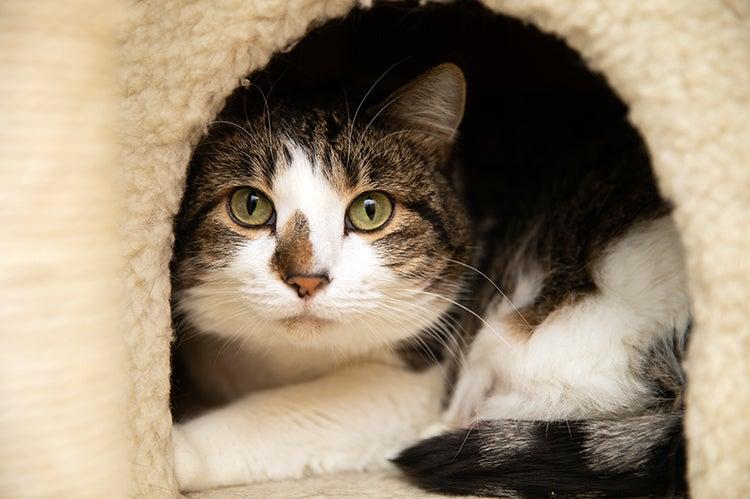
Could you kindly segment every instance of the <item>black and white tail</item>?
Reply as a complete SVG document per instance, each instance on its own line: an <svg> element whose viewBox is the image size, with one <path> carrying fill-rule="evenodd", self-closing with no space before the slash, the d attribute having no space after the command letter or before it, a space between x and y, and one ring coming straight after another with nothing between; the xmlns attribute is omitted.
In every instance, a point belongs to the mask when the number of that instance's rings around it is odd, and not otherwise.
<svg viewBox="0 0 750 499"><path fill-rule="evenodd" d="M532 497L545 496L635 496L684 494L686 487L684 468L685 463L681 413L673 414L649 414L612 420L550 422L501 420L480 422L471 429L463 429L427 439L404 451L395 459L395 463L418 485L427 490L452 494Z"/></svg>

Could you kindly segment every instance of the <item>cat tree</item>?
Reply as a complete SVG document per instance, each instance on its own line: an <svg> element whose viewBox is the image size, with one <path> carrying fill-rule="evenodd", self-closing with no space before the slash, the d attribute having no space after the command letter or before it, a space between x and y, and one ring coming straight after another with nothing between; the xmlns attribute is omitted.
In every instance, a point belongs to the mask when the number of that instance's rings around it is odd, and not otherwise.
<svg viewBox="0 0 750 499"><path fill-rule="evenodd" d="M359 7L353 0L161 0L128 1L80 0L75 2L5 0L0 7L0 300L0 497L170 497L176 495L170 455L169 366L170 321L168 264L172 239L171 220L177 210L191 149L241 78L266 65L272 55L290 46L313 26ZM686 252L696 322L688 360L687 430L690 484L694 497L741 497L750 495L750 361L750 133L750 4L742 0L625 0L614 2L587 0L484 0L491 9L524 20L564 39L596 70L601 71L629 108L632 121L646 137L662 192L673 201ZM244 490L249 495L329 493L387 495L406 490L396 479L374 475L255 486Z"/></svg>

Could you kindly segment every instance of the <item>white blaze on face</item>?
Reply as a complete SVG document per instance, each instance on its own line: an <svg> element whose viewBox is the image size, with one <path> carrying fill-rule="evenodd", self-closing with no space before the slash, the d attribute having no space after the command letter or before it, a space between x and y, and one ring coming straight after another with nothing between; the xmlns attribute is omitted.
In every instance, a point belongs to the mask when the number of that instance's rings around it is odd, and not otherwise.
<svg viewBox="0 0 750 499"><path fill-rule="evenodd" d="M313 250L313 261L311 273L331 273L341 253L341 245L344 232L344 220L347 202L331 185L322 173L320 165L314 165L309 157L297 146L292 143L289 147L292 159L290 166L278 170L272 186L272 194L277 213L277 227L283 228L296 211L301 212L307 220L310 231L310 238Z"/></svg>

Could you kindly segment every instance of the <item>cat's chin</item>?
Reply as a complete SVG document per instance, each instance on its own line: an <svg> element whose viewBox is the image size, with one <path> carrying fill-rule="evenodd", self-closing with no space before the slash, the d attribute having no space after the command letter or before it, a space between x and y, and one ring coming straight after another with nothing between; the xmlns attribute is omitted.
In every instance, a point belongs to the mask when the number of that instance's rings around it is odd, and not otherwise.
<svg viewBox="0 0 750 499"><path fill-rule="evenodd" d="M294 316L281 319L277 321L282 327L290 333L302 337L311 336L315 336L336 325L335 321L327 319L308 313L304 313Z"/></svg>

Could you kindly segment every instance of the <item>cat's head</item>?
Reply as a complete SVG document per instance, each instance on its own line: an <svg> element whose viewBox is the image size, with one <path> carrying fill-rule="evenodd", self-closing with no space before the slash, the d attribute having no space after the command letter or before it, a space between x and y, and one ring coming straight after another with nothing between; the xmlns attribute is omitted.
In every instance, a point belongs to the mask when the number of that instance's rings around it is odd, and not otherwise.
<svg viewBox="0 0 750 499"><path fill-rule="evenodd" d="M406 338L437 321L461 292L463 267L454 261L467 260L471 234L468 220L445 168L464 108L465 84L461 71L454 65L444 64L430 70L398 90L378 106L356 113L342 104L328 107L302 108L279 104L259 115L213 128L195 150L182 209L176 224L177 243L173 266L174 302L179 317L204 332L262 343L292 342L300 345L333 347L343 352L356 353Z"/></svg>

